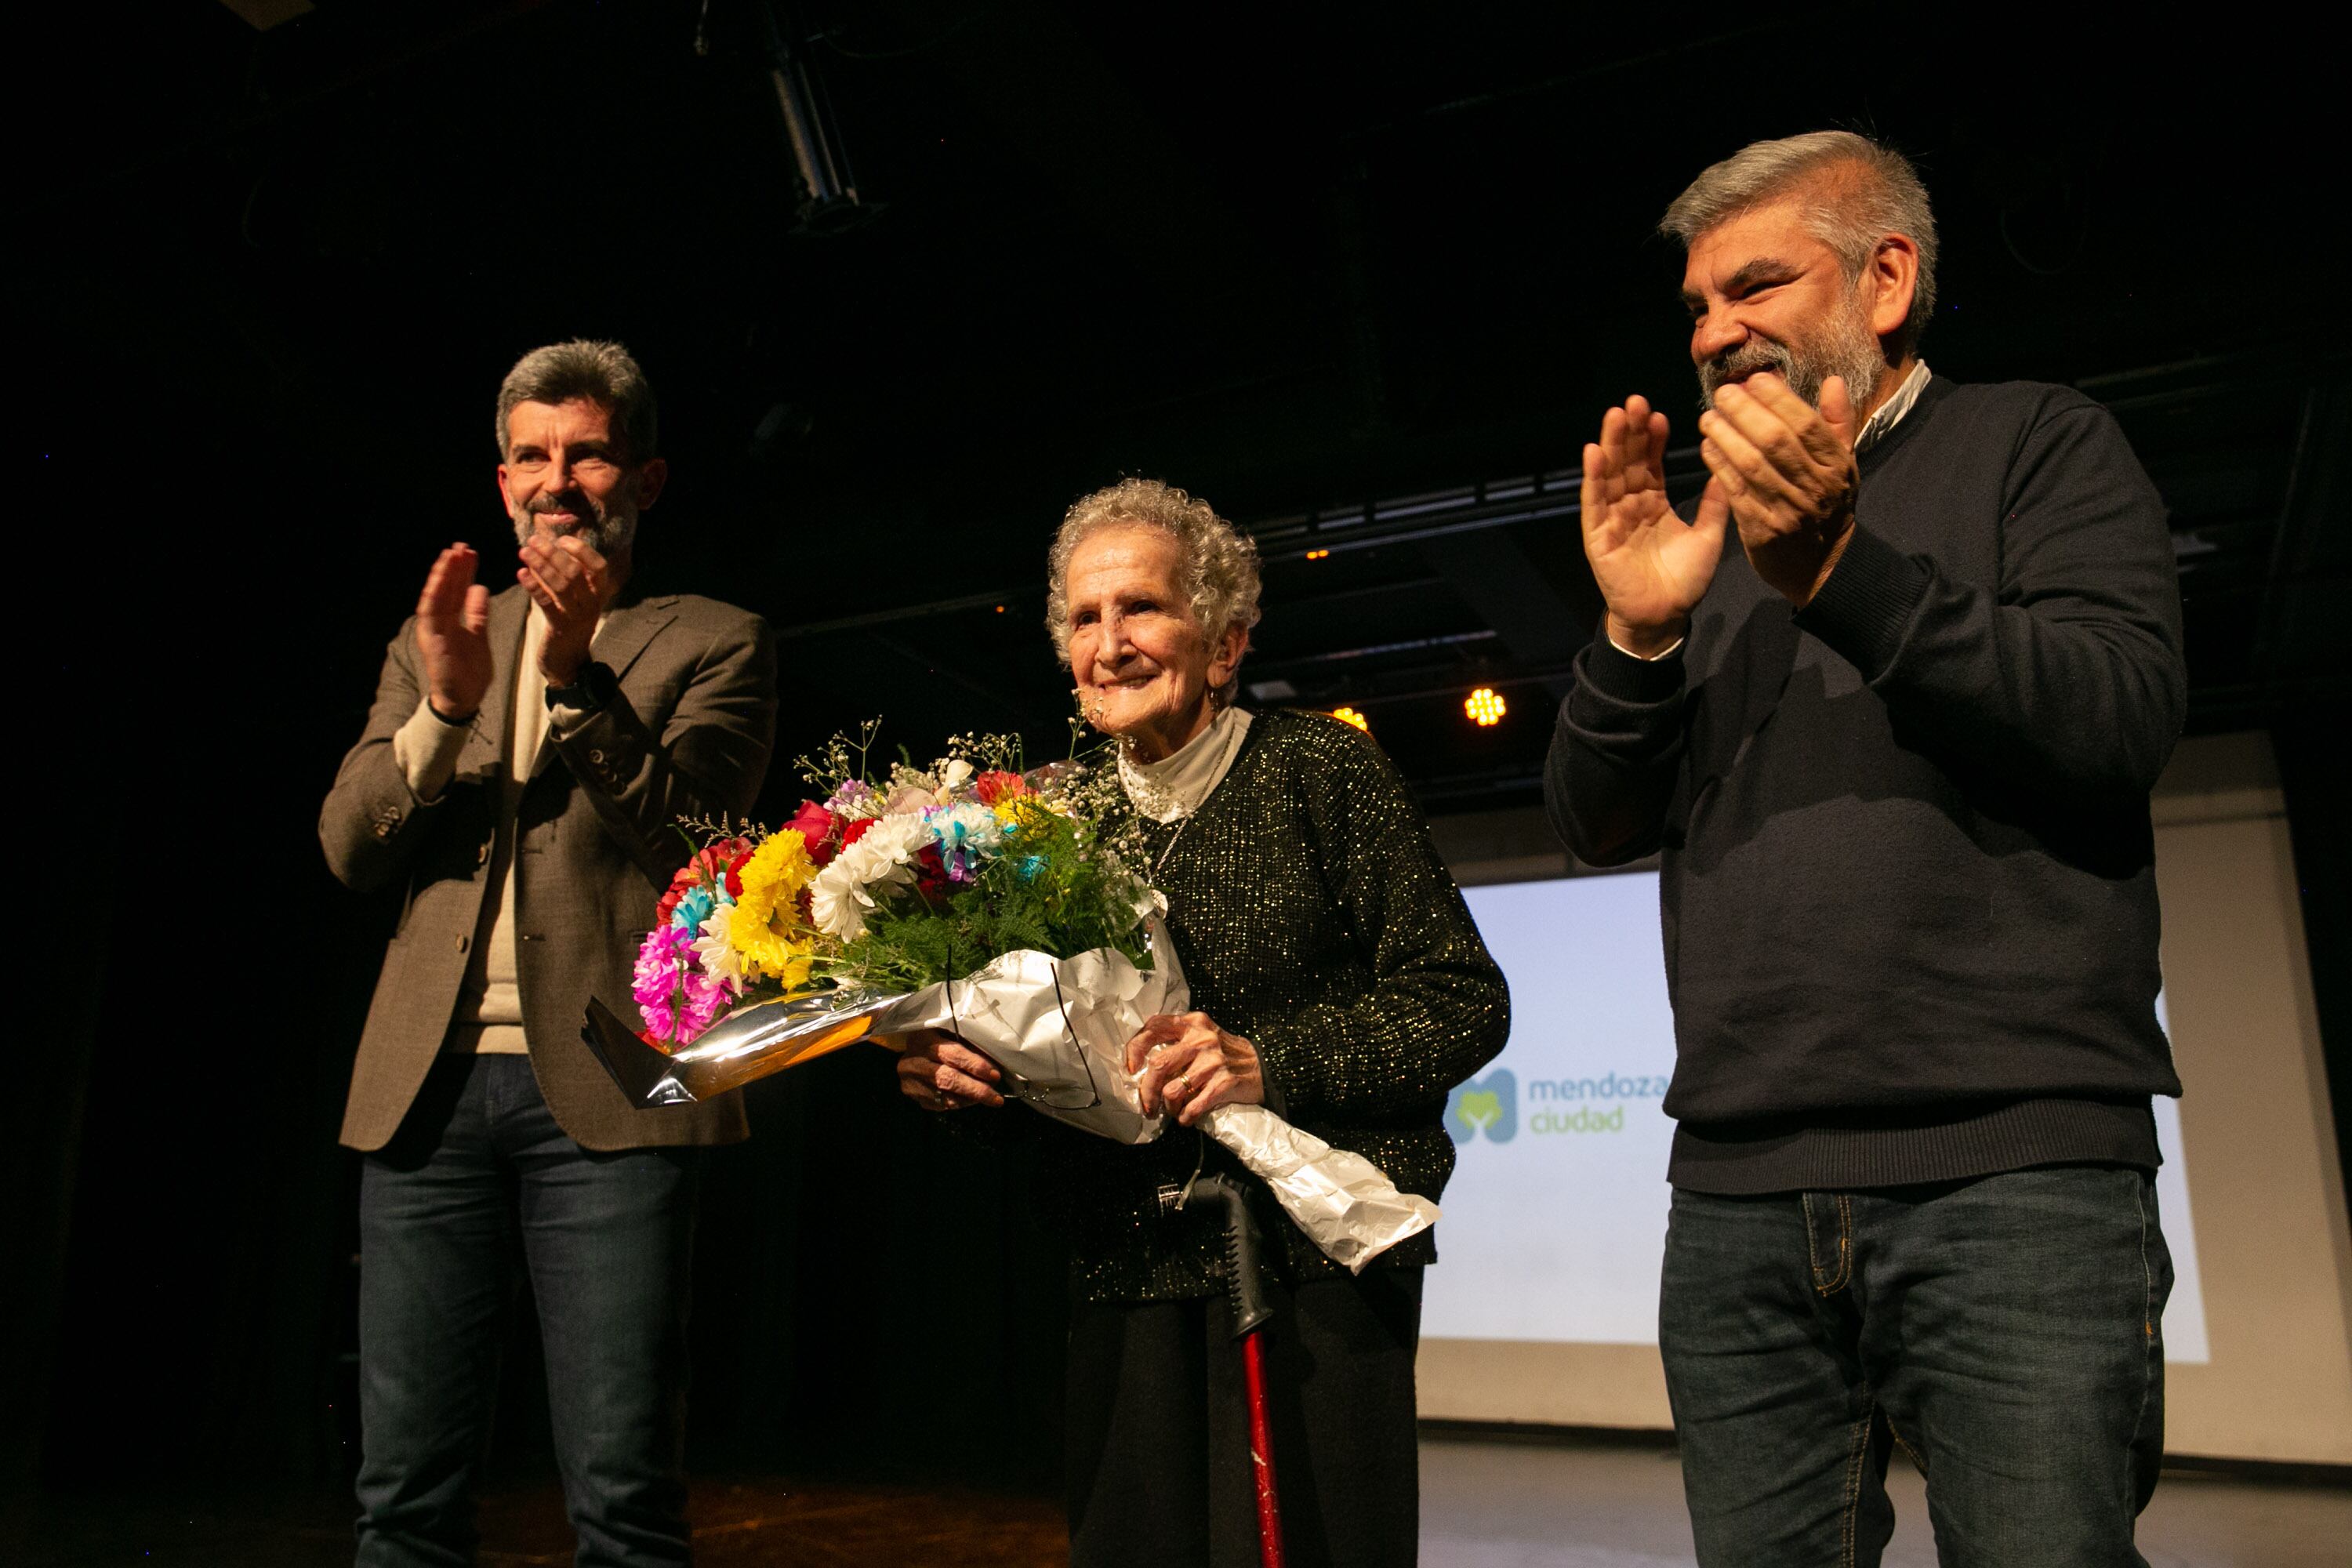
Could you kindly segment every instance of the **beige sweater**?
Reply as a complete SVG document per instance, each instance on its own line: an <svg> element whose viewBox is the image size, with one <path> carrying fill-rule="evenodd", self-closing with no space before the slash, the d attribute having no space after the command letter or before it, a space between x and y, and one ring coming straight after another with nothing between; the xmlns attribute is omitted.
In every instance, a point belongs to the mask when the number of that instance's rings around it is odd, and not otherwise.
<svg viewBox="0 0 2352 1568"><path fill-rule="evenodd" d="M529 1050L519 984L513 911L516 902L514 830L520 798L551 724L565 733L586 715L569 708L549 711L540 659L548 625L535 604L527 616L519 648L509 746L504 757L505 784L494 851L504 868L484 902L481 918L486 931L478 931L444 1049L490 1054L525 1054ZM435 801L450 781L469 727L443 721L430 709L428 697L392 741L395 759L420 802Z"/></svg>

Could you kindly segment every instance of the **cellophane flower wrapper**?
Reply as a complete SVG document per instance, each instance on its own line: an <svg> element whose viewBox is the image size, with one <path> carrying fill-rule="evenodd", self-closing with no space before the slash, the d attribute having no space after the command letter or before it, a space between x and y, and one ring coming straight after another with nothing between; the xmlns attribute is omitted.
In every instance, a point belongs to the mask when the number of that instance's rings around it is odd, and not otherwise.
<svg viewBox="0 0 2352 1568"><path fill-rule="evenodd" d="M1055 1120L1124 1144L1149 1143L1163 1132L1164 1118L1142 1113L1137 1079L1125 1069L1125 1047L1150 1016L1187 1011L1191 992L1157 910L1165 901L1122 871L1116 847L1060 835L1055 853L1098 866L1092 896L1135 910L1111 922L1116 946L1092 947L1064 958L1028 947L996 953L962 976L901 989L871 983L875 972L906 973L920 936L888 950L890 963L854 962L875 930L905 934L936 908L945 922L957 887L972 888L995 861L1018 871L1055 817L1087 823L1087 805L1068 785L1077 770L1019 773L948 758L928 773L900 766L883 788L850 777L775 835L713 835L666 894L640 957L636 1002L649 1027L640 1032L593 1000L583 1035L624 1091L641 1108L700 1101L858 1042L940 1028L962 1039L1000 1067L1004 1094ZM1201 1127L1270 1187L1286 1211L1328 1256L1353 1271L1440 1217L1434 1203L1397 1190L1371 1163L1294 1127L1264 1106L1223 1105L1202 1117ZM839 978L811 983L829 967Z"/></svg>
<svg viewBox="0 0 2352 1568"><path fill-rule="evenodd" d="M1270 1187L1283 1209L1328 1257L1358 1274L1383 1251L1438 1222L1442 1210L1431 1199L1402 1191L1366 1157L1332 1146L1261 1105L1227 1104L1212 1109L1202 1120L1203 1130Z"/></svg>

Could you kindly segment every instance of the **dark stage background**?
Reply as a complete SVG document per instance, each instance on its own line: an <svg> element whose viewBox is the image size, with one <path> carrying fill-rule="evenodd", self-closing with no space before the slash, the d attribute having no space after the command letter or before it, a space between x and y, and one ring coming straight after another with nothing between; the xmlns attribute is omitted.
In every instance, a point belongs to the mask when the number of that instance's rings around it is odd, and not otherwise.
<svg viewBox="0 0 2352 1568"><path fill-rule="evenodd" d="M15 317L33 366L20 453L18 689L32 704L16 766L26 1029L15 1057L6 1474L11 1489L340 1483L352 1460L355 1158L333 1145L348 1066L394 907L332 883L312 834L318 805L434 549L455 537L502 552L489 415L498 378L522 350L574 334L625 340L661 391L674 484L642 536L646 574L756 607L783 632L785 694L767 813L796 799L792 754L877 711L919 753L953 729L1009 728L1056 744L1068 700L1039 626L1043 546L1068 500L1124 472L1169 477L1269 531L1268 616L1256 664L1320 706L1358 700L1434 811L1527 804L1549 731L1546 691L1597 605L1569 518L1307 557L1303 518L1360 515L1365 503L1569 468L1605 403L1643 390L1689 419L1677 257L1649 227L1692 173L1748 140L1838 123L1877 132L1920 158L1944 226L1943 309L1925 352L1941 374L2079 382L2116 404L2178 513L2200 730L2270 728L2281 746L2333 1059L2346 1053L2345 617L2341 184L2322 95L2283 36L2239 47L1974 16L1888 36L1850 7L1833 29L1752 13L1128 8L888 0L800 7L788 30L831 102L862 205L804 214L755 5L334 1L271 29L192 0L165 7L65 7L8 24L21 98ZM893 1097L880 1053L849 1053L751 1090L754 1141L711 1162L697 1290L696 1462L1041 1487L1058 1466L1059 1252L1029 1215L1027 1173L940 1139ZM505 1465L543 1463L529 1331L512 1357ZM1512 721L1473 731L1458 703L1477 680L1512 696Z"/></svg>

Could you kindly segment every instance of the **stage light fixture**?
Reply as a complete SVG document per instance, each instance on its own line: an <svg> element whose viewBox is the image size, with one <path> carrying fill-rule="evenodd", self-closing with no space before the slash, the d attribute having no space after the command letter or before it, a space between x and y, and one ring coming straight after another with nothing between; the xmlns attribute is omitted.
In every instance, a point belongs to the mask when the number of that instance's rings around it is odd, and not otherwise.
<svg viewBox="0 0 2352 1568"><path fill-rule="evenodd" d="M1318 548L1306 552L1304 558L1309 561L1316 561L1328 558L1332 552L1329 548Z"/></svg>
<svg viewBox="0 0 2352 1568"><path fill-rule="evenodd" d="M1469 694L1465 702L1465 714L1479 727L1491 727L1498 723L1507 712L1507 705L1500 694L1489 687L1480 687Z"/></svg>
<svg viewBox="0 0 2352 1568"><path fill-rule="evenodd" d="M869 220L879 208L862 202L824 83L815 68L811 43L771 4L759 6L765 26L772 81L786 136L800 178L794 233L813 235L839 234Z"/></svg>
<svg viewBox="0 0 2352 1568"><path fill-rule="evenodd" d="M1331 716L1369 734L1369 723L1367 716L1352 707L1343 705L1331 710Z"/></svg>

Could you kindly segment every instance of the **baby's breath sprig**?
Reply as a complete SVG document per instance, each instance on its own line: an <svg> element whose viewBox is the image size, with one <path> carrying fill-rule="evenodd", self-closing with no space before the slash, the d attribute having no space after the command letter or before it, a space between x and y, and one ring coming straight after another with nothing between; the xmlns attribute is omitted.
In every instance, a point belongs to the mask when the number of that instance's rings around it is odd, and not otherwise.
<svg viewBox="0 0 2352 1568"><path fill-rule="evenodd" d="M803 780L828 797L848 781L866 782L867 758L883 721L877 717L865 721L854 741L840 732L832 736L814 759L803 754L793 761Z"/></svg>
<svg viewBox="0 0 2352 1568"><path fill-rule="evenodd" d="M1022 772L1023 746L1018 734L975 732L950 736L946 743L949 756L962 758L971 763L978 771Z"/></svg>

